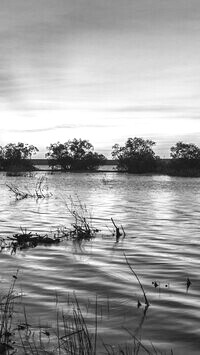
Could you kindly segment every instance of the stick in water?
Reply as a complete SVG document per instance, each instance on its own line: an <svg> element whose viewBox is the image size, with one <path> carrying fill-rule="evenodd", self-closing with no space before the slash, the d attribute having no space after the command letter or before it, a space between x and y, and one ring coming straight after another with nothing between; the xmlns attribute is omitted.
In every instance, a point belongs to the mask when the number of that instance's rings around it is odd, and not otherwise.
<svg viewBox="0 0 200 355"><path fill-rule="evenodd" d="M125 256L126 262L130 269L132 273L133 273L137 280L143 293L146 306L147 307L151 306L150 305L150 304L148 300L142 284L141 284L140 280L138 276L131 266L127 258L125 252L124 255Z"/></svg>

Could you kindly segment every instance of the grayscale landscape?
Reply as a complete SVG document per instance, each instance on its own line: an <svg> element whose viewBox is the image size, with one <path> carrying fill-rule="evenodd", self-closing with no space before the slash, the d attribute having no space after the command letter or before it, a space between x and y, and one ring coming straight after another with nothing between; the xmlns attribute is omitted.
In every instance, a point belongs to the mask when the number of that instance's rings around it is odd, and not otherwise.
<svg viewBox="0 0 200 355"><path fill-rule="evenodd" d="M199 85L200 69L200 1L194 0L0 0L0 267L0 355L199 355L200 351L200 150L200 89Z"/></svg>

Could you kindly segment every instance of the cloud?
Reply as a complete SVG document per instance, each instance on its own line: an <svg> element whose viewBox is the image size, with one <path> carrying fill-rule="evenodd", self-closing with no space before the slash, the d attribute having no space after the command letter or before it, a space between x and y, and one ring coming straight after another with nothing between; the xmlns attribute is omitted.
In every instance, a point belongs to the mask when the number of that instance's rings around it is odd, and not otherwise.
<svg viewBox="0 0 200 355"><path fill-rule="evenodd" d="M153 95L156 87L154 78L158 67L162 70L169 66L173 67L178 57L177 66L182 62L186 52L190 53L190 66L195 54L199 58L195 27L197 22L200 5L197 0L176 0L172 1L136 0L47 0L40 1L30 0L0 0L1 11L0 18L0 33L1 37L0 52L4 59L0 59L0 93L3 99L9 103L10 109L27 111L36 110L34 100L52 99L56 97L66 102L68 98L77 101L87 99L108 100L112 97L116 97L116 101L121 97L122 101L129 91L132 98L140 92L144 95L147 81L145 76L152 75L149 87L146 91L146 95ZM157 84L157 91L162 92L164 87L168 89L167 80L163 83L163 77L161 72L161 83ZM120 111L131 111L139 112L140 108L128 108ZM183 70L179 76L183 74L186 66L184 58ZM157 107L153 111L163 110ZM171 110L165 106L165 111Z"/></svg>
<svg viewBox="0 0 200 355"><path fill-rule="evenodd" d="M114 125L108 124L98 124L100 123L94 124L87 124L82 123L84 124L65 124L57 125L49 127L38 128L26 129L21 128L17 129L1 129L1 133L5 132L14 133L40 133L44 132L60 130L69 129L91 128L99 128L114 127Z"/></svg>
<svg viewBox="0 0 200 355"><path fill-rule="evenodd" d="M51 127L36 128L30 129L20 129L22 128L16 129L3 129L4 132L23 133L35 133L44 132L53 131L57 129L72 129L77 127L77 125L69 124L67 125L59 125Z"/></svg>
<svg viewBox="0 0 200 355"><path fill-rule="evenodd" d="M112 118L110 119L117 120L123 119L125 118L129 120L134 120L138 119L143 120L149 118L149 120L154 118L153 114L161 120L166 117L170 120L175 118L180 119L187 118L191 120L195 119L196 120L200 119L200 105L196 102L195 104L185 105L186 104L181 105L165 104L158 105L154 104L150 105L149 104L143 105L123 105L119 106L115 105L109 106L104 106L91 107L86 110L90 111L99 112L104 112L108 117L111 112ZM182 101L186 101L186 96Z"/></svg>
<svg viewBox="0 0 200 355"><path fill-rule="evenodd" d="M118 107L106 108L103 110L114 112L131 112L129 113L138 112L178 112L182 110L191 110L191 108L189 107L182 107L170 105L135 105L131 106L124 106Z"/></svg>
<svg viewBox="0 0 200 355"><path fill-rule="evenodd" d="M166 1L142 0L46 0L39 1L31 0L0 0L1 11L0 16L0 102L7 111L10 121L2 112L1 131L11 138L27 136L43 143L45 139L52 139L57 136L63 139L78 132L78 136L85 135L89 130L92 139L101 140L103 144L112 139L126 136L127 132L140 132L156 132L159 121L159 132L174 130L171 120L178 121L176 129L177 133L185 124L186 129L198 129L200 114L199 93L199 56L200 0L170 0ZM184 124L180 120L185 117Z"/></svg>

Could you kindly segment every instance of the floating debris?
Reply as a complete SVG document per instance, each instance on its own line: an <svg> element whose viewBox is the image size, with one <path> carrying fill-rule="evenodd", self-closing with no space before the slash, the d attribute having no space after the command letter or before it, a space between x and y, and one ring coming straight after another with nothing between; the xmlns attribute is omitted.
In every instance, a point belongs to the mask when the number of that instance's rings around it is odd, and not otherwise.
<svg viewBox="0 0 200 355"><path fill-rule="evenodd" d="M123 226L121 225L122 234L120 231L120 228L118 227L113 219L114 218L111 218L112 224L113 224L115 228L115 232L113 233L113 237L115 234L116 239L116 243L118 243L121 236L123 236L123 240L125 238L126 234Z"/></svg>
<svg viewBox="0 0 200 355"><path fill-rule="evenodd" d="M35 188L33 192L29 191L27 187L23 190L13 184L6 184L10 191L14 193L15 195L16 200L20 200L28 198L36 198L34 199L48 198L52 196L52 193L48 191L48 187L47 185L45 176L43 176L39 178L35 186Z"/></svg>
<svg viewBox="0 0 200 355"><path fill-rule="evenodd" d="M186 286L186 291L187 293L192 283L190 279L188 278L187 277Z"/></svg>
<svg viewBox="0 0 200 355"><path fill-rule="evenodd" d="M50 237L47 235L40 235L36 233L29 232L29 233L22 231L22 233L15 234L11 237L7 238L12 241L9 247L10 247L11 251L11 254L16 253L17 250L21 250L29 248L34 248L38 246L39 245L49 245L56 244L60 243L61 238L59 237Z"/></svg>
<svg viewBox="0 0 200 355"><path fill-rule="evenodd" d="M158 284L155 280L154 282L151 283L154 285L155 289L156 288L159 286L159 282Z"/></svg>

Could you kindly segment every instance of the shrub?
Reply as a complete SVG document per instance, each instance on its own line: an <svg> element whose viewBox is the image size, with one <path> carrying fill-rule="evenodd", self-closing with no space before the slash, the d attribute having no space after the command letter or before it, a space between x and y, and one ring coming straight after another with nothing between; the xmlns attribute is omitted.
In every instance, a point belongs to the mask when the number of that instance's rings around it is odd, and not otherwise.
<svg viewBox="0 0 200 355"><path fill-rule="evenodd" d="M124 146L119 146L118 144L114 144L112 154L113 158L118 159L118 164L117 166L118 170L122 170L126 171L130 173L145 173L152 172L156 170L158 158L155 154L152 148L155 144L153 141L135 137L136 138L129 138L126 142Z"/></svg>
<svg viewBox="0 0 200 355"><path fill-rule="evenodd" d="M52 144L47 148L49 152L45 155L49 160L49 166L53 168L60 165L62 169L66 171L89 170L96 170L99 166L103 164L105 160L104 156L93 151L94 149L92 145L89 141L80 139L72 139L74 140L69 140L63 144L59 142Z"/></svg>
<svg viewBox="0 0 200 355"><path fill-rule="evenodd" d="M11 172L22 171L29 171L34 170L34 168L32 164L30 159L32 155L36 153L38 150L35 146L22 143L15 144L13 143L9 143L4 147L0 147L0 165L2 170L11 171Z"/></svg>

